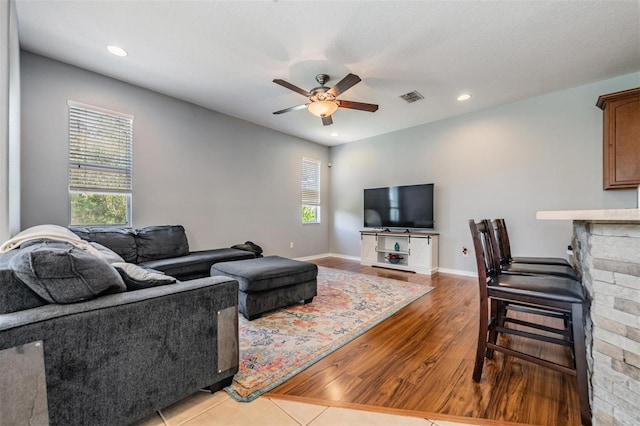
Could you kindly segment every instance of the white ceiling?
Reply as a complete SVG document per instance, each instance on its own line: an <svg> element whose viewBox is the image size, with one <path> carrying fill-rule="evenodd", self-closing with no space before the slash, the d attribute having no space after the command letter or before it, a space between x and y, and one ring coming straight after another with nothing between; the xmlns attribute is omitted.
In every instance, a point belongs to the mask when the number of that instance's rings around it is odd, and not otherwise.
<svg viewBox="0 0 640 426"><path fill-rule="evenodd" d="M615 76L640 71L640 1L275 1L60 1L16 0L21 46L27 50L191 102L251 122L326 145L336 145ZM330 87L351 71L363 80L338 98L380 105L376 113L340 109L333 115L334 125L324 127L319 119L303 109L276 116L271 112L304 103L306 98L271 82L278 77L307 90L316 86L315 74L330 74ZM409 105L398 96L416 89L426 99ZM106 44L118 44L130 53L125 59L106 52ZM465 91L474 95L468 102L457 102L456 97Z"/></svg>

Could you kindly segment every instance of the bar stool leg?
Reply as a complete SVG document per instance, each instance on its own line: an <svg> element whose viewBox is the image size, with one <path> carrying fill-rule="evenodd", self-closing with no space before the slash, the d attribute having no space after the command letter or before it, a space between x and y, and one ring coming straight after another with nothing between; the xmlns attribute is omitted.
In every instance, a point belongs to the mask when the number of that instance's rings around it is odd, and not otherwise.
<svg viewBox="0 0 640 426"><path fill-rule="evenodd" d="M501 325L500 323L502 315L502 303L494 299L490 299L491 308L491 312L489 321L488 342L495 344L497 340L497 334L496 325ZM488 348L486 351L486 359L493 359L494 353L493 349Z"/></svg>
<svg viewBox="0 0 640 426"><path fill-rule="evenodd" d="M586 352L583 313L583 305L578 303L572 304L572 322L574 350L575 364L581 416L582 424L588 426L592 425L591 418L591 413L589 397L589 387L587 371Z"/></svg>
<svg viewBox="0 0 640 426"><path fill-rule="evenodd" d="M480 300L480 312L479 317L477 348L473 376L473 381L478 383L481 379L482 373L487 347L488 317L488 302L486 297Z"/></svg>

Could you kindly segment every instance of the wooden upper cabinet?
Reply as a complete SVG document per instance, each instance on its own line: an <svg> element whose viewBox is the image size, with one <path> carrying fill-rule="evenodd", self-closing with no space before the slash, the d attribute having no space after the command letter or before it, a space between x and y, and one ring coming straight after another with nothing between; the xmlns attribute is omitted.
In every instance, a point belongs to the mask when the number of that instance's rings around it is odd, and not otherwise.
<svg viewBox="0 0 640 426"><path fill-rule="evenodd" d="M640 186L640 88L603 95L599 97L596 105L604 111L603 170L604 189L634 188Z"/></svg>

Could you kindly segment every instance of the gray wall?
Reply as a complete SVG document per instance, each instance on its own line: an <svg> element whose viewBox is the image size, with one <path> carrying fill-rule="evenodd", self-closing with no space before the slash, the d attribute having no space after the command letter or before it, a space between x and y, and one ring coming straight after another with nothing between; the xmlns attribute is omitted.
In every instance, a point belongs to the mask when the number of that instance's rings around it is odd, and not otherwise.
<svg viewBox="0 0 640 426"><path fill-rule="evenodd" d="M250 239L262 245L269 254L303 257L330 252L347 256L359 257L359 231L362 226L362 190L367 187L434 182L436 186L436 231L440 233L440 265L444 271L475 273L473 255L462 257L462 246L472 248L467 223L468 218L505 217L509 226L514 254L563 256L571 237L571 223L535 220L537 210L620 208L637 207L637 190L602 191L602 112L594 105L599 95L640 86L640 72L473 113L329 149L305 140L289 136L131 85L26 52L22 53L22 228L42 223L68 224L67 127L67 100L70 99L134 115L134 226L171 223L185 224L193 249L227 246ZM300 160L303 155L323 161L323 224L303 226L300 222Z"/></svg>
<svg viewBox="0 0 640 426"><path fill-rule="evenodd" d="M17 19L14 1L0 2L0 166L0 241L4 241L19 231L20 223L20 86L19 63L19 48Z"/></svg>
<svg viewBox="0 0 640 426"><path fill-rule="evenodd" d="M536 221L536 211L548 210L619 208L635 208L637 204L637 190L602 191L602 111L594 105L599 95L640 86L640 72L538 97L331 148L332 182L331 200L333 219L330 248L332 252L359 257L359 231L362 227L364 188L435 182L435 209L436 231L440 233L440 266L446 271L475 273L476 269L467 219L504 217L507 221L514 255L537 255L564 256L572 234L571 222ZM468 257L462 257L462 246L472 249Z"/></svg>
<svg viewBox="0 0 640 426"><path fill-rule="evenodd" d="M262 246L267 254L301 257L328 252L329 220L329 197L328 148L308 141L287 135L94 73L23 51L21 59L22 83L22 228L45 223L68 226L68 159L67 100L72 100L134 115L133 227L158 224L181 224L185 226L192 249L225 247L251 240ZM301 225L301 159L304 155L322 161L323 224ZM294 250L288 247L294 241Z"/></svg>

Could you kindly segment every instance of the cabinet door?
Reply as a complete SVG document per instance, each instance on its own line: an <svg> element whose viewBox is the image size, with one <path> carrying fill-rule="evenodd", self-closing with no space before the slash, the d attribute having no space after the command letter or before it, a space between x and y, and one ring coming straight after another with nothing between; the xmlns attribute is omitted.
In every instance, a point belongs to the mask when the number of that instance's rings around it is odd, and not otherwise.
<svg viewBox="0 0 640 426"><path fill-rule="evenodd" d="M372 264L377 262L377 253L376 249L377 243L377 239L375 234L361 234L361 263Z"/></svg>
<svg viewBox="0 0 640 426"><path fill-rule="evenodd" d="M603 155L604 189L631 188L640 186L640 88L601 96L596 104L604 110L604 138Z"/></svg>
<svg viewBox="0 0 640 426"><path fill-rule="evenodd" d="M432 270L432 259L434 238L426 236L424 237L418 237L412 236L410 242L409 266L414 268L417 270Z"/></svg>

